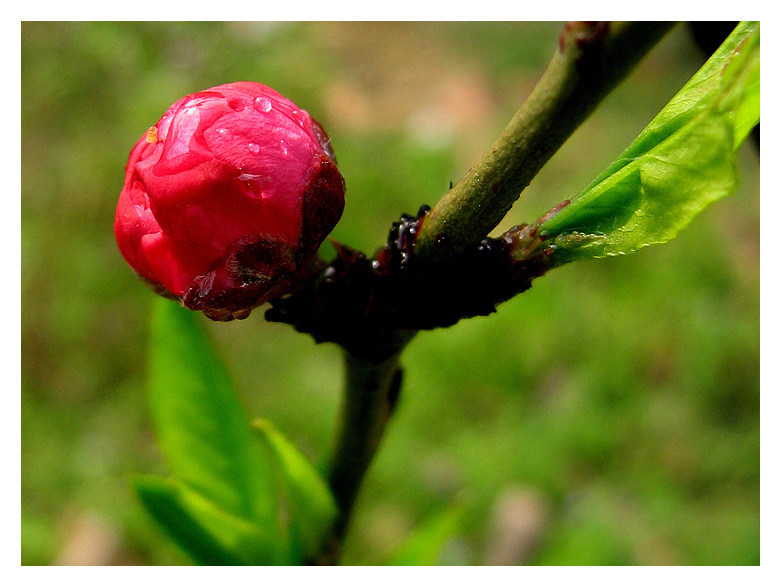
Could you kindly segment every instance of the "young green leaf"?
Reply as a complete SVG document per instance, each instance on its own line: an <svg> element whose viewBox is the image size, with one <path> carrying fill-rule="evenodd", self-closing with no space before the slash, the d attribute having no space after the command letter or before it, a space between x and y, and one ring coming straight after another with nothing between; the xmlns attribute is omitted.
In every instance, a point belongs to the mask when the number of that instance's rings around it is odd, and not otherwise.
<svg viewBox="0 0 782 587"><path fill-rule="evenodd" d="M185 484L188 504L194 501L190 494L200 496L226 515L261 528L259 532L267 541L267 559L279 561L288 548L288 540L280 518L275 482L273 456L253 435L249 422L225 369L215 354L205 333L199 326L196 314L161 298L155 309L151 338L149 397L152 416L162 450L176 480ZM232 542L221 535L221 524L212 524L208 530L216 532L214 539L221 543Z"/></svg>
<svg viewBox="0 0 782 587"><path fill-rule="evenodd" d="M148 511L177 543L201 565L244 565L279 564L287 561L279 559L279 552L273 547L264 527L232 515L182 482L144 475L135 481L136 491Z"/></svg>
<svg viewBox="0 0 782 587"><path fill-rule="evenodd" d="M588 186L557 212L543 217L539 222L538 233L547 245L552 245L551 265L560 265L574 260L632 253L641 247L669 241L709 204L733 192L738 181L734 152L759 120L760 33L758 23L741 23L717 51L622 154Z"/></svg>
<svg viewBox="0 0 782 587"><path fill-rule="evenodd" d="M326 537L338 513L337 504L327 484L310 462L291 442L267 420L257 420L252 424L258 437L273 455L282 480L283 492L287 500L291 539L303 560L313 556L321 551Z"/></svg>

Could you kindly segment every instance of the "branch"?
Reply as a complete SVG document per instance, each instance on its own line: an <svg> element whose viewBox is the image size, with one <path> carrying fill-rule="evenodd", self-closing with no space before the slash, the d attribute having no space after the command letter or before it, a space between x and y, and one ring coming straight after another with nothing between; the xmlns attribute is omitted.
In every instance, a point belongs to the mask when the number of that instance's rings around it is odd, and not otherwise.
<svg viewBox="0 0 782 587"><path fill-rule="evenodd" d="M332 532L331 545L327 554L328 562L333 564L341 551L341 544L349 522L353 506L366 472L379 445L385 428L396 404L401 385L402 372L399 366L399 353L379 362L375 362L359 359L345 352L345 392L335 451L329 474L329 484L336 499L340 512Z"/></svg>
<svg viewBox="0 0 782 587"><path fill-rule="evenodd" d="M418 330L447 326L465 317L493 313L497 304L530 287L532 280L549 269L547 252L533 226L518 226L498 239L483 238L496 226L531 179L610 90L672 25L668 24L601 24L569 23L560 37L560 47L536 89L492 148L466 178L445 195L434 210L423 207L415 217L406 215L392 226L386 245L371 258L336 242L337 258L330 264L319 262L313 265L313 278L292 294L272 301L266 316L268 321L284 322L312 335L317 342L334 341L345 350L346 377L344 406L333 460L328 481L340 507L340 516L335 525L326 551L315 564L334 564L338 558L356 496L391 415L401 384L399 355ZM458 254L460 265L441 262Z"/></svg>
<svg viewBox="0 0 782 587"><path fill-rule="evenodd" d="M422 224L416 243L416 256L428 264L449 259L477 245L501 221L522 191L550 158L611 90L629 73L636 64L675 23L595 23L569 22L559 37L559 47L543 76L527 100L494 144L475 167L436 204Z"/></svg>

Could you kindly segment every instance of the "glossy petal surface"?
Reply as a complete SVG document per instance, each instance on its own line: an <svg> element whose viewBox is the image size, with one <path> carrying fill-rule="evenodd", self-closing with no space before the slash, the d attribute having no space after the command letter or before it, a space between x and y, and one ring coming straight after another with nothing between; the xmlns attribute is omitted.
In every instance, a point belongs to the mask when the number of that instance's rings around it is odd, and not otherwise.
<svg viewBox="0 0 782 587"><path fill-rule="evenodd" d="M295 283L298 271L311 259L320 243L335 226L344 208L344 182L337 169L326 133L308 113L267 86L252 82L238 82L191 94L174 103L139 140L130 155L115 220L115 235L124 258L140 276L168 295L217 319L229 319L236 312L243 312L287 291Z"/></svg>

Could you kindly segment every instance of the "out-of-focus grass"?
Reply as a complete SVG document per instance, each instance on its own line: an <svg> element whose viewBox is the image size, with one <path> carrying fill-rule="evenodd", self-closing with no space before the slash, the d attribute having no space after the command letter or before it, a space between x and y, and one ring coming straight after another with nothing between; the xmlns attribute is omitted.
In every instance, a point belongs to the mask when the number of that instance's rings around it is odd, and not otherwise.
<svg viewBox="0 0 782 587"><path fill-rule="evenodd" d="M143 390L148 312L152 296L122 262L112 236L113 214L129 149L171 103L186 93L242 78L265 82L309 110L329 131L348 187L346 212L333 237L369 252L381 244L392 219L437 199L487 147L529 91L555 48L558 23L322 23L318 24L204 23L23 23L22 28L22 564L187 563L146 516L129 488L134 472L164 472L147 417ZM402 401L365 484L346 548L347 563L378 563L426 514L464 494L469 505L464 534L446 548L443 563L476 564L491 560L516 538L515 562L547 564L754 564L759 562L759 178L757 156L749 144L740 153L742 184L736 195L711 207L672 243L630 256L560 267L490 317L464 321L450 329L420 333L403 355L406 372ZM282 325L264 323L260 310L249 321L208 325L251 413L271 419L317 462L326 459L340 400L340 353ZM531 220L590 181L644 126L700 64L684 28L664 40L541 172L502 226Z"/></svg>

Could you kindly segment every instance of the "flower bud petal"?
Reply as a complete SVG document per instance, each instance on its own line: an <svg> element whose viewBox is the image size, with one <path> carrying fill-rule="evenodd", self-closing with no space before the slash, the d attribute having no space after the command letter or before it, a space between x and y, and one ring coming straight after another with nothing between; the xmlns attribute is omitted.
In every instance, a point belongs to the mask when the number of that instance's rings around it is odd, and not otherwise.
<svg viewBox="0 0 782 587"><path fill-rule="evenodd" d="M310 115L272 89L254 82L240 82L216 87L181 98L140 138L130 155L115 218L115 233L120 251L132 268L158 291L216 319L247 316L249 310L296 287L297 278L341 217L344 204L344 181L337 168L329 137Z"/></svg>

